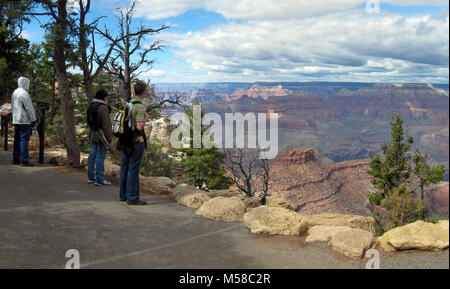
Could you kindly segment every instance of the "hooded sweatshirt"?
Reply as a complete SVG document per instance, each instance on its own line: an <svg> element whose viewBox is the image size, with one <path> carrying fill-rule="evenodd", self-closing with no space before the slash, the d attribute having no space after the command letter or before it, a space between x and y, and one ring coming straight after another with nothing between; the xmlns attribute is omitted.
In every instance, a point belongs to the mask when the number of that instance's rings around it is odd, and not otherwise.
<svg viewBox="0 0 450 289"><path fill-rule="evenodd" d="M13 92L12 97L12 108L13 124L23 125L24 124L30 124L36 120L34 108L28 91L30 84L30 80L24 77L20 77L18 80L18 88Z"/></svg>

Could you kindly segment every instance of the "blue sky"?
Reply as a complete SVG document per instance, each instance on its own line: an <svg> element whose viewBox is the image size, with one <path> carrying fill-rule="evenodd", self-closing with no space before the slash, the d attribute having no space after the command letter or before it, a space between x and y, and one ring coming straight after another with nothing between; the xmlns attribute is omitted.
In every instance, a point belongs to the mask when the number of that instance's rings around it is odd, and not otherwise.
<svg viewBox="0 0 450 289"><path fill-rule="evenodd" d="M155 82L184 82L233 81L237 82L270 81L351 81L374 82L415 82L448 83L449 71L449 17L448 2L439 0L392 0L379 3L379 10L366 10L367 0L338 0L318 1L296 0L231 0L227 1L211 0L146 0L138 4L135 20L136 25L143 23L154 28L166 24L171 27L153 39L147 39L147 44L157 39L165 45L164 51L151 55L157 61L152 70L141 75L148 78ZM130 6L130 0L94 0L91 17L105 16L98 27L116 28L114 8ZM24 35L33 42L41 42L44 31L34 19L25 29ZM99 39L97 46L104 42Z"/></svg>

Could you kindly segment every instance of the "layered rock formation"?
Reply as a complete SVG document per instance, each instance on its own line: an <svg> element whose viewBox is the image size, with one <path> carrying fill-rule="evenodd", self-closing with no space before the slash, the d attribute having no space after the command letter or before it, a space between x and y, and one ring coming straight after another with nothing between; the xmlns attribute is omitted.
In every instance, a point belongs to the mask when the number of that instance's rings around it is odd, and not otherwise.
<svg viewBox="0 0 450 289"><path fill-rule="evenodd" d="M368 202L367 196L371 187L370 181L371 179L367 172L369 163L369 159L353 161L349 161L328 165L317 159L312 149L302 150L291 150L287 152L282 152L271 169L271 187L274 192L273 194L283 197L298 212L304 214L331 213L369 215L371 211L367 208Z"/></svg>
<svg viewBox="0 0 450 289"><path fill-rule="evenodd" d="M355 91L344 89L337 94L328 98L327 102L335 108L340 114L350 114L362 116L373 116L390 119L392 112L398 112L406 119L429 119L435 124L443 124L448 123L448 91L435 87L430 84L374 84L372 87L362 88Z"/></svg>
<svg viewBox="0 0 450 289"><path fill-rule="evenodd" d="M288 90L283 89L282 85L275 86L270 88L265 86L258 85L254 85L250 87L252 88L246 89L240 89L236 90L233 94L232 93L230 99L239 99L243 97L245 95L251 98L257 98L268 99L269 97L276 96L285 96L291 94L292 92Z"/></svg>
<svg viewBox="0 0 450 289"><path fill-rule="evenodd" d="M438 216L448 216L449 212L449 184L450 183L446 182L441 184L435 188L431 189L427 194L427 196L426 200L432 213Z"/></svg>

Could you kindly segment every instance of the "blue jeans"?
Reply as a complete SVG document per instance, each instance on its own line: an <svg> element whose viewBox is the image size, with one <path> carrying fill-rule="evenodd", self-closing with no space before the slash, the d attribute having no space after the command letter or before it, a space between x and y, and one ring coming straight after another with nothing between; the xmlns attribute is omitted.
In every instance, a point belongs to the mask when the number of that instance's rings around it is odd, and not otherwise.
<svg viewBox="0 0 450 289"><path fill-rule="evenodd" d="M143 156L145 148L145 143L137 142L129 155L122 153L122 162L120 174L120 200L135 201L139 200L140 194L140 187L139 174Z"/></svg>
<svg viewBox="0 0 450 289"><path fill-rule="evenodd" d="M29 124L20 125L16 124L15 126L14 124L15 131L14 140L13 157L15 161L20 161L23 163L25 163L29 161L29 157L28 144L30 140L31 132L31 125Z"/></svg>
<svg viewBox="0 0 450 289"><path fill-rule="evenodd" d="M88 179L100 183L104 183L104 161L106 157L107 150L104 144L92 142L89 156L88 161Z"/></svg>

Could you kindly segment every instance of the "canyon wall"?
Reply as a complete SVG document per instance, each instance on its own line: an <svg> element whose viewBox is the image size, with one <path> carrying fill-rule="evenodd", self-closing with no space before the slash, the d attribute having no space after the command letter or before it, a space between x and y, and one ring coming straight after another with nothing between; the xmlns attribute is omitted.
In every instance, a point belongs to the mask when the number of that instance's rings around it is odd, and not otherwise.
<svg viewBox="0 0 450 289"><path fill-rule="evenodd" d="M370 215L370 211L368 208L368 195L372 188L370 183L371 179L367 172L369 160L365 160L347 161L329 165L322 162L316 158L315 153L313 149L302 150L289 148L287 152L282 152L271 169L271 189L274 195L284 198L297 212L305 214L326 213L356 214L363 215Z"/></svg>

